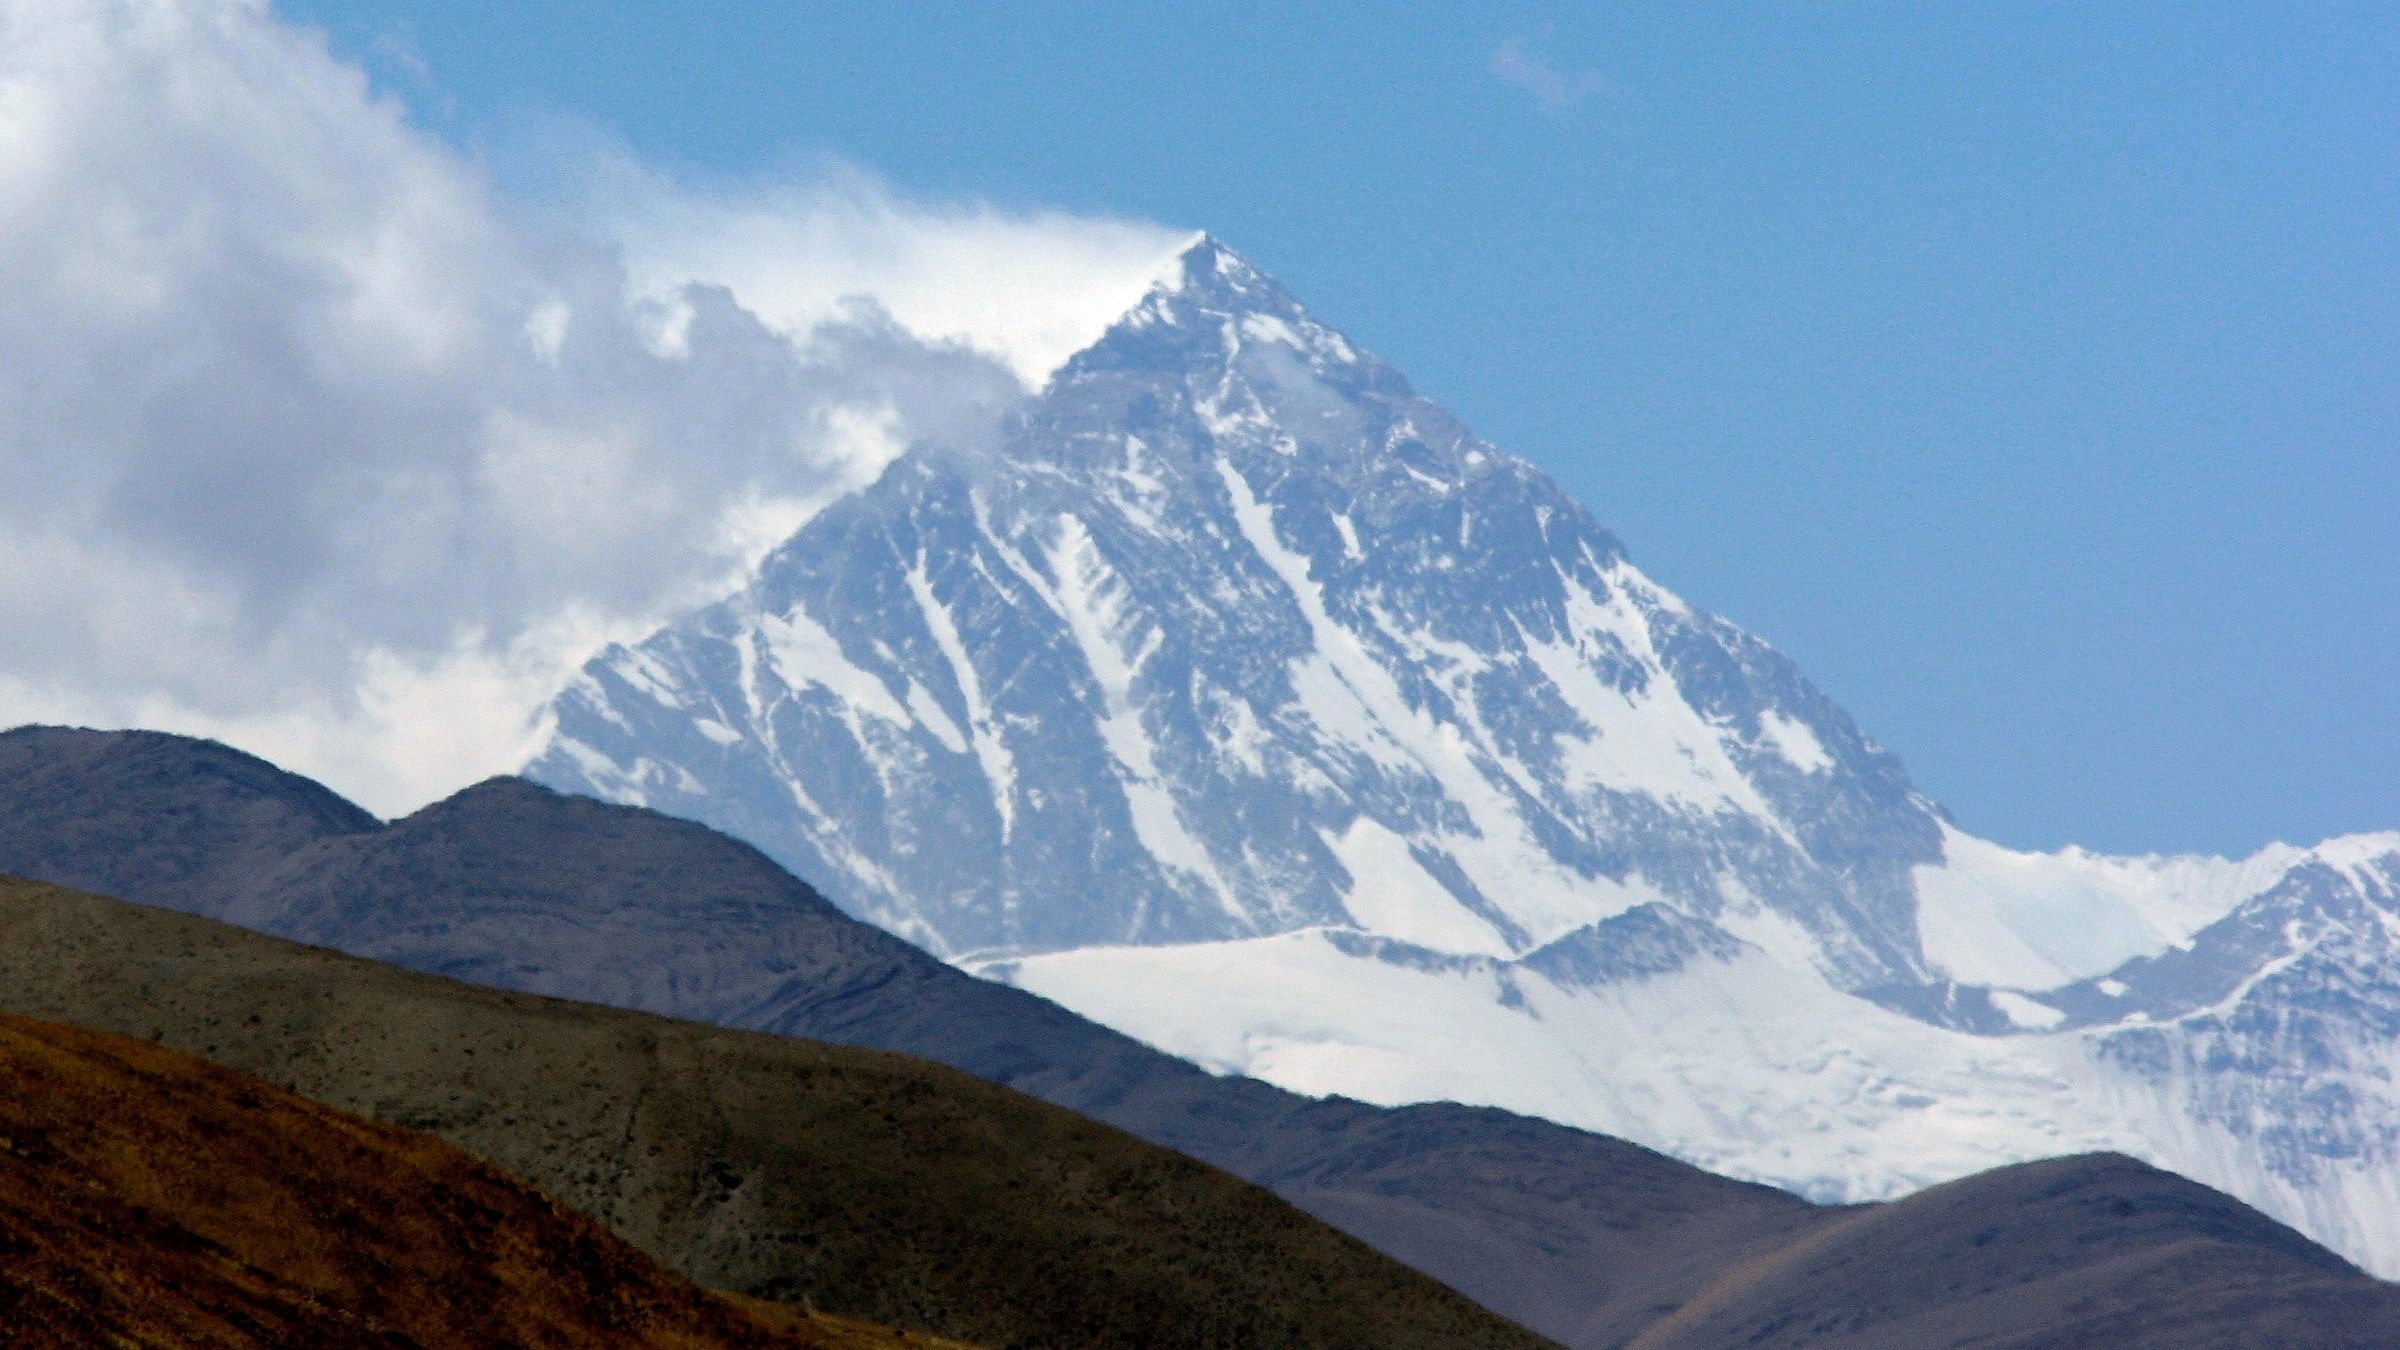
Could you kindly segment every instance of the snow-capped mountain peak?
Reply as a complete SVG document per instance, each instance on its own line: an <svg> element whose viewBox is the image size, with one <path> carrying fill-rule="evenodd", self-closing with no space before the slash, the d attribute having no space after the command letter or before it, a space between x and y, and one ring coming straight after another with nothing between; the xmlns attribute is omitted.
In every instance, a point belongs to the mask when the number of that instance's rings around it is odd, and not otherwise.
<svg viewBox="0 0 2400 1350"><path fill-rule="evenodd" d="M739 594L594 660L555 704L556 736L528 773L551 784L692 816L752 841L865 918L1173 1050L1310 1091L1484 1101L1628 1135L1725 1169L1839 1196L1873 1196L1998 1162L2085 1147L2130 1149L2225 1186L2347 1248L2400 1268L2400 1223L2374 1219L2372 1169L2400 1156L2400 1090L2372 1032L2400 1018L2400 986L2370 961L2394 931L2389 838L2226 860L2016 854L1957 829L1851 719L1775 650L1668 593L1545 474L1481 441L1214 238L1198 237L1150 291L1026 403L998 455L965 460L922 446L805 525ZM2203 1043L2267 1081L2296 1027L2356 1079L2315 1117L2285 1119L2192 1069ZM2260 1000L2337 990L2336 1011L2259 1013ZM2274 1134L2273 1161L2228 1142Z"/></svg>
<svg viewBox="0 0 2400 1350"><path fill-rule="evenodd" d="M632 651L604 656L560 705L559 740L537 773L733 825L880 919L945 951L1026 952L1110 942L1197 941L1333 924L1445 950L1516 956L1640 904L1658 900L1768 936L1849 984L1893 983L1921 974L1905 868L1936 858L1936 824L1893 764L1773 651L1668 595L1543 474L1481 442L1216 240L1201 238L1167 281L1063 369L1027 411L1001 462L968 479L932 455L912 456L779 549L746 593ZM734 767L755 789L729 800L719 780ZM1885 846L1850 857L1862 827Z"/></svg>
<svg viewBox="0 0 2400 1350"><path fill-rule="evenodd" d="M1178 265L1089 347L1068 360L1053 381L1052 397L1060 396L1059 386L1087 383L1116 375L1180 369L1193 376L1215 373L1222 383L1236 376L1273 385L1313 381L1339 389L1370 383L1386 395L1407 396L1407 383L1396 370L1358 351L1339 333L1317 322L1290 292L1214 238L1203 233L1180 257ZM1202 415L1227 421L1264 415L1258 400L1237 398L1231 388L1221 388L1205 404Z"/></svg>

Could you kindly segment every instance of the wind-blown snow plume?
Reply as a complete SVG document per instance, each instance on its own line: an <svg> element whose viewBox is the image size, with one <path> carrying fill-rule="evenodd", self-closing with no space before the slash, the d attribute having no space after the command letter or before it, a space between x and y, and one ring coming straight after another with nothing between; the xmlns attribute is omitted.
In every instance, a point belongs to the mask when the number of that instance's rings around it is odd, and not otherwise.
<svg viewBox="0 0 2400 1350"><path fill-rule="evenodd" d="M623 246L636 281L653 294L670 295L696 277L722 282L749 308L780 329L799 334L842 316L848 297L869 294L909 331L931 339L959 342L1001 361L1027 385L1036 388L1165 277L1196 235L1141 223L1047 211L1011 213L980 203L914 202L856 166L832 161L800 184L774 182L703 186L665 179L618 148L585 152L576 177L576 215L597 223Z"/></svg>
<svg viewBox="0 0 2400 1350"><path fill-rule="evenodd" d="M382 809L400 808L521 760L541 699L595 645L708 595L796 525L812 504L923 436L971 446L1022 392L1009 366L964 344L1012 354L971 322L911 331L854 294L889 287L902 318L940 318L924 283L1016 241L1070 293L1105 272L1148 227L912 205L852 174L835 191L761 196L726 243L687 266L628 262L607 221L539 228L313 34L242 0L0 1L0 389L0 724L28 718L159 725L222 736L312 772ZM909 257L837 266L863 218L912 243ZM782 258L774 212L806 199L812 250ZM672 183L645 175L642 219L680 210ZM811 268L830 278L799 303Z"/></svg>

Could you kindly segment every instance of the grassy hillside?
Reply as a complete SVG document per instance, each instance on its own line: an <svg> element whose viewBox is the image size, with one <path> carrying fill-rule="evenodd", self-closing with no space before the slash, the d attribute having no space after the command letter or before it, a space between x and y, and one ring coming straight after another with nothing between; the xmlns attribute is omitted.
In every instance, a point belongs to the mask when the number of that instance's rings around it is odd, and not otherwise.
<svg viewBox="0 0 2400 1350"><path fill-rule="evenodd" d="M900 1347L897 1335L860 1327L850 1339L790 1318L778 1329L681 1278L595 1224L463 1150L428 1136L362 1120L193 1056L120 1036L0 1014L0 1269L0 1333L11 1346L341 1346L770 1347Z"/></svg>
<svg viewBox="0 0 2400 1350"><path fill-rule="evenodd" d="M967 1075L903 1056L698 1026L623 1011L493 991L308 948L186 916L8 879L0 882L0 1002L14 1011L118 1032L209 1057L332 1105L441 1136L525 1178L707 1286L990 1345L1530 1346L1542 1342L1240 1179Z"/></svg>

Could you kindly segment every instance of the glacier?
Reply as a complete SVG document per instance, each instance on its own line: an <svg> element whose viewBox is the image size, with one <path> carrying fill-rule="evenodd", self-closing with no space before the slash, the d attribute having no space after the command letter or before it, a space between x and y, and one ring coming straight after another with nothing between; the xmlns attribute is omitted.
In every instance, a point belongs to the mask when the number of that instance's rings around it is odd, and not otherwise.
<svg viewBox="0 0 2400 1350"><path fill-rule="evenodd" d="M1163 279L1013 411L997 452L917 444L770 553L739 592L595 658L550 707L553 731L527 775L553 786L688 816L752 842L864 919L1179 1055L1311 1093L1496 1105L1626 1137L1724 1172L1835 1200L1886 1197L1993 1165L2095 1147L2121 1149L2239 1195L2383 1274L2400 1274L2400 952L2400 835L2368 835L2230 860L2017 852L1969 835L1911 784L1902 766L1773 648L1666 591L1544 473L1480 440L1221 243L1203 235L1160 271Z"/></svg>

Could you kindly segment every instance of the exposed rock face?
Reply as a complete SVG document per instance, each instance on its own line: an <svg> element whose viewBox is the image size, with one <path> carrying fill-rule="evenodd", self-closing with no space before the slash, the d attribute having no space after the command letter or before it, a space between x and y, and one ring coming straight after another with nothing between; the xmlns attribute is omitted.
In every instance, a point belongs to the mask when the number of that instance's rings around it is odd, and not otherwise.
<svg viewBox="0 0 2400 1350"><path fill-rule="evenodd" d="M1778 915L1845 986L1910 982L1923 976L1908 869L1940 859L1939 823L1897 766L1775 652L1655 587L1545 475L1481 442L1232 254L1206 241L1185 257L1182 285L1161 289L1061 372L1022 416L1002 457L969 462L926 448L820 516L769 559L747 591L597 663L558 703L558 737L530 772L537 779L702 819L750 840L882 924L943 953L1019 954L1103 945L1206 942L1336 925L1462 954L1519 956L1621 912L1656 903L1704 918Z"/></svg>
<svg viewBox="0 0 2400 1350"><path fill-rule="evenodd" d="M860 915L982 973L1010 979L1176 1053L1309 1092L1491 1103L1621 1135L1824 1198L1865 1199L2064 1149L2124 1149L2235 1191L2383 1271L2400 1273L2400 1094L2383 1051L2400 1010L2390 959L2400 834L2267 849L2249 860L2017 854L1958 831L1855 724L1772 649L1665 592L1542 473L1480 441L1219 244L1203 239L1160 287L1030 399L997 457L919 447L778 549L744 591L592 663L556 703L556 737L527 772L550 785L697 818L757 844Z"/></svg>

